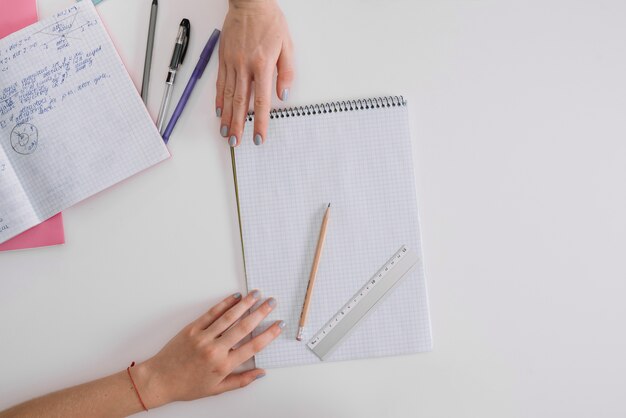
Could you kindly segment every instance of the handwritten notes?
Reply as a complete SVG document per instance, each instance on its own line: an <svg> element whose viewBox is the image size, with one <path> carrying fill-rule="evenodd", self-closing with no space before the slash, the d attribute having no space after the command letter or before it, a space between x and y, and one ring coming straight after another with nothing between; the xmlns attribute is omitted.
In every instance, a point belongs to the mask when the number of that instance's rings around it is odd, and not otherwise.
<svg viewBox="0 0 626 418"><path fill-rule="evenodd" d="M4 85L0 91L0 129L4 129L12 123L21 124L27 123L34 115L47 113L55 108L67 98L78 92L84 92L89 87L111 76L105 73L98 74L95 79L84 79L80 73L91 68L102 50L101 45L85 50L72 50L70 41L82 41L80 37L92 27L98 25L96 17L89 19L79 15L78 5L57 14L54 22L27 36L17 40L0 49L0 73L8 72L31 54L36 56L43 51L51 50L58 52L69 50L45 66L35 68L9 85ZM74 83L66 83L74 75Z"/></svg>
<svg viewBox="0 0 626 418"><path fill-rule="evenodd" d="M81 2L47 19L0 40L0 220L0 243L5 241L67 208L169 157L168 153L91 2Z"/></svg>

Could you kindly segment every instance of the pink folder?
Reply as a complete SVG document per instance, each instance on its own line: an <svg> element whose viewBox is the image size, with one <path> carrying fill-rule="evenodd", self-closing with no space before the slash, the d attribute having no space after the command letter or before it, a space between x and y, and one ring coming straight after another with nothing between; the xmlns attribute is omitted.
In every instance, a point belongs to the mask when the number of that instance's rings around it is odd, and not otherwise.
<svg viewBox="0 0 626 418"><path fill-rule="evenodd" d="M0 251L14 250L47 246L62 244L65 242L62 215L58 214L41 224L17 236L10 240L0 244ZM37 6L36 0L0 0L0 39L14 32L38 21Z"/></svg>

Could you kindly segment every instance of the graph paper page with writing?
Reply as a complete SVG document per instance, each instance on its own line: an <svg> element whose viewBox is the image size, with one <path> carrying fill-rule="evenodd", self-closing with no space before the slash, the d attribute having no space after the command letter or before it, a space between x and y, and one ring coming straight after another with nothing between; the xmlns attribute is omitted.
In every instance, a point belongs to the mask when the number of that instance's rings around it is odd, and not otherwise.
<svg viewBox="0 0 626 418"><path fill-rule="evenodd" d="M266 297L274 296L279 303L269 318L255 332L260 332L275 320L284 319L286 326L279 338L255 357L258 367L278 367L321 362L305 344L344 304L403 244L420 254L420 261L395 290L331 355L330 360L343 360L404 354L430 350L432 345L427 294L421 258L421 245L407 109L405 105L300 116L271 118L266 143L256 147L252 142L253 122L246 122L243 144L234 151L248 290L260 289ZM325 246L319 267L303 341L296 341L295 336L324 212L329 202L332 206Z"/></svg>
<svg viewBox="0 0 626 418"><path fill-rule="evenodd" d="M81 2L42 21L10 35L0 40L0 187L0 244L75 204L169 157L168 152L119 57L92 3Z"/></svg>

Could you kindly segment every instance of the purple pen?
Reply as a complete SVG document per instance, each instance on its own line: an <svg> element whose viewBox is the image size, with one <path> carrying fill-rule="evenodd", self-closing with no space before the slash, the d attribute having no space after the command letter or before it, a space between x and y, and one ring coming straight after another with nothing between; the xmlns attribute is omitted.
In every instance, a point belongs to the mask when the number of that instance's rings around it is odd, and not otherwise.
<svg viewBox="0 0 626 418"><path fill-rule="evenodd" d="M194 89L197 82L202 76L207 66L219 38L220 34L219 30L215 29L209 39L205 47L200 56L199 61L195 68L179 101L167 126L164 132L163 137L164 142L167 143L173 131L175 126L183 111Z"/></svg>

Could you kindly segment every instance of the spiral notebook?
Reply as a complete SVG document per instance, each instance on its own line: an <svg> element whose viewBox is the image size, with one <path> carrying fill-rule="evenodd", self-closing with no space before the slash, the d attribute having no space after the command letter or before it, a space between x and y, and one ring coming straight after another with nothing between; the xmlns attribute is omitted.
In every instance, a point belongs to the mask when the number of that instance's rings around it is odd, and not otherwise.
<svg viewBox="0 0 626 418"><path fill-rule="evenodd" d="M427 292L421 259L421 245L407 106L402 96L339 102L272 111L266 142L261 147L245 140L232 154L246 276L249 289L260 289L265 296L274 296L279 303L269 317L253 334L257 334L276 320L283 319L287 325L279 338L255 357L258 367L280 367L321 362L305 344L383 264L404 244L420 254L420 261L388 298L334 351L329 360L344 360L405 354L432 350ZM327 204L332 203L333 211L313 293L303 342L295 339L322 218ZM244 138L252 138L254 115L250 114L245 125Z"/></svg>

